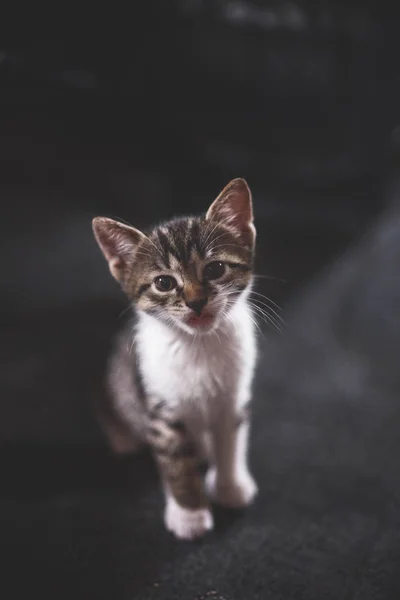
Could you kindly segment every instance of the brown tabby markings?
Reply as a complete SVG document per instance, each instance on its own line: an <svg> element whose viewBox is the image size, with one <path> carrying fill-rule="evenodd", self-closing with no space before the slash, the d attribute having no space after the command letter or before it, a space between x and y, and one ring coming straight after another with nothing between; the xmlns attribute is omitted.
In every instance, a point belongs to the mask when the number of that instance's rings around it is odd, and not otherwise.
<svg viewBox="0 0 400 600"><path fill-rule="evenodd" d="M141 259L136 264L130 275L128 286L132 297L140 309L151 310L168 304L178 307L184 303L212 297L218 289L218 284L203 282L200 275L204 265L213 260L220 260L228 264L233 271L223 278L223 285L230 285L233 291L242 291L248 283L251 275L252 257L252 248L247 248L239 243L235 235L222 225L211 223L202 218L181 218L159 227L149 236L149 242L145 239L137 251ZM195 446L183 424L178 421L173 422L171 415L166 415L161 402L159 408L151 412L147 436L166 486L181 506L192 509L204 508L208 505L201 475L199 471L200 457ZM159 273L172 275L178 278L177 293L161 295L151 289L151 282ZM245 421L247 414L244 410L242 415L238 416L238 425ZM183 270L185 278L184 286L179 285L179 275Z"/></svg>
<svg viewBox="0 0 400 600"><path fill-rule="evenodd" d="M252 261L252 249L242 246L233 233L222 225L207 221L201 217L176 219L155 229L148 237L143 239L135 254L139 259L127 277L126 291L141 310L147 310L174 303L178 306L179 300L194 301L213 294L213 286L201 280L201 269L208 261L219 260L228 264L232 269L232 273L224 278L224 284L241 285L241 290L249 283ZM160 295L151 288L152 281L158 274L177 275L185 273L185 286L179 285L176 294Z"/></svg>
<svg viewBox="0 0 400 600"><path fill-rule="evenodd" d="M148 241L145 240L138 250L142 259L131 273L129 284L132 297L140 308L148 310L161 305L172 304L178 307L184 302L190 302L213 296L215 284L203 282L198 274L206 261L219 260L229 264L233 272L224 278L224 285L231 285L233 290L240 291L246 287L251 276L252 249L242 246L231 232L222 225L208 222L201 218L181 218L155 229ZM204 508L208 505L199 468L200 460L197 450L183 424L171 423L171 418L160 411L153 411L148 431L148 440L153 449L157 463L167 487L181 506L192 509ZM184 286L178 286L176 295L161 295L151 290L151 281L161 273L176 276L180 274L184 269L185 281ZM238 425L245 421L247 414L244 410L242 415L238 416Z"/></svg>
<svg viewBox="0 0 400 600"><path fill-rule="evenodd" d="M251 278L255 234L251 204L251 194L244 180L237 179L228 184L210 208L206 217L178 218L156 228L146 236L139 231L100 217L94 227L96 237L109 263L111 271L133 303L141 310L150 313L160 312L178 315L181 309L186 310L186 303L211 300L223 289L232 294L231 298L245 289ZM192 510L207 507L208 503L199 469L200 454L184 424L169 411L161 397L150 402L144 393L140 407L146 414L145 420L147 424L145 438L152 448L166 488L180 506ZM220 261L228 265L229 269L216 281L203 279L203 268L212 261ZM168 275L175 278L177 285L170 293L159 293L152 284L159 275ZM122 448L125 443L126 430L121 430L121 436L115 437L117 422L114 418L110 434ZM248 420L250 410L247 405L237 417L237 426ZM137 365L138 389L142 387L140 379L140 365ZM114 385L118 389L119 373L116 368Z"/></svg>
<svg viewBox="0 0 400 600"><path fill-rule="evenodd" d="M180 420L172 421L170 416L165 415L162 410L154 411L148 427L147 438L153 449L154 454L166 487L180 505L193 510L206 507L208 503L204 490L203 481L199 469L200 459L195 445L188 434L184 424Z"/></svg>

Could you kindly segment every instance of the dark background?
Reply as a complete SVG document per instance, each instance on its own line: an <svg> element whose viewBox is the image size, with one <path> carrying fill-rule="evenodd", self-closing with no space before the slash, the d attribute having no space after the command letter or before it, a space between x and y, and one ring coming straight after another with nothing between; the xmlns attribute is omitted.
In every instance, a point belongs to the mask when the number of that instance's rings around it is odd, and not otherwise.
<svg viewBox="0 0 400 600"><path fill-rule="evenodd" d="M2 309L0 395L0 538L4 553L0 585L4 598L26 598L26 592L45 598L229 600L399 598L400 590L399 487L397 481L399 449L398 381L400 228L396 200L399 107L398 20L382 2L354 1L150 1L122 7L58 6L53 12L13 5L13 12L0 24L0 161ZM164 531L161 519L162 495L149 456L117 460L109 454L88 405L99 392L110 341L128 304L111 279L90 231L93 215L119 217L141 227L179 213L202 212L232 177L245 176L253 191L258 236L257 289L283 308L288 327L283 339L262 321L261 360L255 387L255 422L250 459L261 490L256 504L243 516L216 511L217 530L198 544L179 544Z"/></svg>

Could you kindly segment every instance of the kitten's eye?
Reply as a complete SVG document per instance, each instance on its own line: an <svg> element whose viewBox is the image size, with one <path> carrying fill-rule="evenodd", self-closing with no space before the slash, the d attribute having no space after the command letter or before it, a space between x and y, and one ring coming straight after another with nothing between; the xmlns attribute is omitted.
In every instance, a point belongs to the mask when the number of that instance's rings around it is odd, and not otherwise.
<svg viewBox="0 0 400 600"><path fill-rule="evenodd" d="M204 267L203 273L203 277L208 280L212 280L219 279L225 272L225 264L219 261L215 261L208 264Z"/></svg>
<svg viewBox="0 0 400 600"><path fill-rule="evenodd" d="M176 287L177 283L177 282L174 278L170 276L165 275L163 276L159 276L154 279L154 283L157 289L162 292L166 292L170 291Z"/></svg>

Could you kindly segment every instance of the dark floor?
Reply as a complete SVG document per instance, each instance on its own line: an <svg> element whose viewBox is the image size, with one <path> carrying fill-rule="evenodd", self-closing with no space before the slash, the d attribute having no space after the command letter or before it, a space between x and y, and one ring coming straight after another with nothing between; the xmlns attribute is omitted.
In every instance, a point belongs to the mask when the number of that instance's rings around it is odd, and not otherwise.
<svg viewBox="0 0 400 600"><path fill-rule="evenodd" d="M254 430L251 445L251 464L261 490L256 504L244 514L216 511L216 530L198 544L179 543L164 531L161 518L162 497L154 467L147 455L120 460L110 457L90 411L90 400L98 392L111 336L120 323L126 303L109 276L91 235L90 218L99 213L122 217L142 226L198 202L198 211L203 210L226 181L209 181L192 192L187 174L182 183L170 165L142 163L133 148L123 143L103 144L68 128L61 132L58 119L42 107L13 113L4 125L0 145L2 315L0 431L1 449L0 537L3 549L0 585L4 599L37 597L55 599L272 600L383 600L400 598L399 424L396 332L399 321L396 266L400 253L400 225L396 211L382 226L382 233L360 250L351 249L374 221L374 213L353 221L331 205L324 209L295 218L261 188L255 192L259 247L257 261L258 289L287 310L290 329L283 340L262 322L261 355L255 386Z"/></svg>

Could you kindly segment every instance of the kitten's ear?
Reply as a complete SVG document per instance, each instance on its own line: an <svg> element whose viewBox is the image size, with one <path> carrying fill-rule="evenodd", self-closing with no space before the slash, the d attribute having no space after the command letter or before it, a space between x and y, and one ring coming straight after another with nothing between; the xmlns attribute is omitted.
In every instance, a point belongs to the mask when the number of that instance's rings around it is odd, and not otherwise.
<svg viewBox="0 0 400 600"><path fill-rule="evenodd" d="M136 248L145 239L145 235L136 229L105 217L95 217L92 222L94 235L109 265L110 272L117 281L122 283L128 268L132 265Z"/></svg>
<svg viewBox="0 0 400 600"><path fill-rule="evenodd" d="M233 230L242 242L250 246L254 245L256 233L253 221L252 198L251 192L245 180L240 177L231 181L222 191L207 211L206 219L218 222Z"/></svg>

